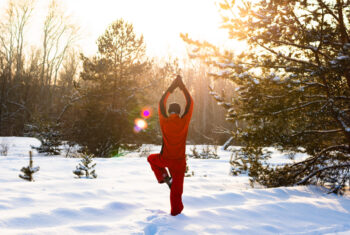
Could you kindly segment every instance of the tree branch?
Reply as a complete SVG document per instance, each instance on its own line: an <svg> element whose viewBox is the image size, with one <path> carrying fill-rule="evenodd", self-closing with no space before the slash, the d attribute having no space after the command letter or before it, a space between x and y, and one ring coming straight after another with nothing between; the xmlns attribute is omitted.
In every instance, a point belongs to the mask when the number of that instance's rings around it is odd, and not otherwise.
<svg viewBox="0 0 350 235"><path fill-rule="evenodd" d="M340 132L343 130L341 129L334 129L332 130L305 130L301 132L296 133L292 135L293 137L298 135L307 134L324 134L335 133Z"/></svg>
<svg viewBox="0 0 350 235"><path fill-rule="evenodd" d="M278 53L272 49L269 48L262 44L257 42L258 45L272 53L278 56L280 56L289 61L293 61L294 62L299 63L310 66L314 67L318 67L317 65L307 61L297 59L286 56L280 53Z"/></svg>
<svg viewBox="0 0 350 235"><path fill-rule="evenodd" d="M276 115L282 113L282 112L286 112L295 110L300 109L313 104L317 103L326 102L326 100L315 100L317 101L313 101L309 102L296 106L281 110L271 113L272 115Z"/></svg>
<svg viewBox="0 0 350 235"><path fill-rule="evenodd" d="M336 168L350 168L350 163L346 163L348 164L333 165L333 166L324 167L313 172L307 176L302 180L296 183L296 185L304 184L306 182L311 178L317 174L323 171Z"/></svg>

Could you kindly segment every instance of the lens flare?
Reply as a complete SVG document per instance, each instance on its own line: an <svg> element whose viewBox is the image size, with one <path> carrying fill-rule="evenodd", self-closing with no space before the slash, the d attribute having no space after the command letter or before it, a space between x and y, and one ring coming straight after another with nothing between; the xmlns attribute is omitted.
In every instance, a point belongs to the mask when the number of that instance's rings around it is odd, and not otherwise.
<svg viewBox="0 0 350 235"><path fill-rule="evenodd" d="M147 127L148 126L146 121L142 119L138 118L136 120L135 118L134 125L135 123L134 130L134 131L138 133L139 132L142 130L146 129Z"/></svg>
<svg viewBox="0 0 350 235"><path fill-rule="evenodd" d="M145 120L141 119L136 119L136 122L135 123L139 128L144 129L147 127L147 124Z"/></svg>
<svg viewBox="0 0 350 235"><path fill-rule="evenodd" d="M135 125L134 128L134 132L137 133L141 131L142 129Z"/></svg>
<svg viewBox="0 0 350 235"><path fill-rule="evenodd" d="M146 107L142 109L141 112L141 116L146 119L151 117L152 115L152 109L150 107Z"/></svg>

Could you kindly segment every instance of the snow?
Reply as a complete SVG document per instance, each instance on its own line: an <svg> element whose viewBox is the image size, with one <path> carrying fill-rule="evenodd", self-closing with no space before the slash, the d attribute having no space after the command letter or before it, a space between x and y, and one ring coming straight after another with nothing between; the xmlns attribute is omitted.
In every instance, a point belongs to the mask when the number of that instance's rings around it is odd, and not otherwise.
<svg viewBox="0 0 350 235"><path fill-rule="evenodd" d="M228 63L222 63L216 62L215 64L220 67L223 68L233 68L237 65L233 63L232 62Z"/></svg>
<svg viewBox="0 0 350 235"><path fill-rule="evenodd" d="M216 72L218 73L210 72L209 71L208 75L213 76L222 76L231 74L232 73L228 70L222 70L220 71Z"/></svg>
<svg viewBox="0 0 350 235"><path fill-rule="evenodd" d="M280 81L280 77L279 76L275 76L273 79L274 82L279 82Z"/></svg>
<svg viewBox="0 0 350 235"><path fill-rule="evenodd" d="M248 76L249 74L246 72L242 72L244 73L241 73L237 76L240 78L244 78Z"/></svg>
<svg viewBox="0 0 350 235"><path fill-rule="evenodd" d="M40 171L34 174L35 182L27 182L18 177L21 168L28 165L30 145L39 146L39 141L32 138L10 137L0 137L0 143L3 138L10 144L8 156L0 156L0 234L6 234L166 234L336 234L350 234L350 196L327 195L322 188L311 186L285 187L266 189L262 187L253 189L249 185L247 176L243 175L234 177L229 175L230 168L229 161L231 152L218 149L219 159L188 159L189 172L194 172L194 176L185 178L183 200L185 207L183 213L175 217L170 216L169 191L167 185L157 183L146 159L139 157L139 153L133 152L122 157L105 159L95 158L97 179L76 179L72 172L81 159L72 158L40 156L33 150L33 164L40 167ZM268 149L274 151L272 162L279 164L290 160L284 155L272 148ZM143 148L151 148L151 153L160 151L160 146L147 145ZM297 155L295 159L303 159L304 155ZM188 151L194 146L188 146Z"/></svg>
<svg viewBox="0 0 350 235"><path fill-rule="evenodd" d="M350 60L350 56L346 55L340 55L336 57L335 60L330 61L330 64L333 65L337 65L339 61L346 60Z"/></svg>
<svg viewBox="0 0 350 235"><path fill-rule="evenodd" d="M339 56L335 59L340 60L349 60L350 58L349 56L347 56L341 55L343 56Z"/></svg>
<svg viewBox="0 0 350 235"><path fill-rule="evenodd" d="M224 99L222 97L218 95L214 95L214 98L219 101L222 101Z"/></svg>

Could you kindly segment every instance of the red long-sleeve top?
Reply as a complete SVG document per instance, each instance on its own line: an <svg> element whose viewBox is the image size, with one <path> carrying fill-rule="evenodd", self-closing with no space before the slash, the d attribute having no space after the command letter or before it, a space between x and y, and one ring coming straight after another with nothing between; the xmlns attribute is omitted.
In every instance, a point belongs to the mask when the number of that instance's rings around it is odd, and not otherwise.
<svg viewBox="0 0 350 235"><path fill-rule="evenodd" d="M161 156L165 159L184 159L185 157L186 140L188 131L189 124L191 119L193 108L193 101L191 96L186 88L184 88L183 92L186 98L186 105L184 113L181 117L176 114L171 114L168 117L165 110L167 100L170 94L169 90L165 92L165 93L160 101L158 110L160 125L163 136L163 143L161 152Z"/></svg>

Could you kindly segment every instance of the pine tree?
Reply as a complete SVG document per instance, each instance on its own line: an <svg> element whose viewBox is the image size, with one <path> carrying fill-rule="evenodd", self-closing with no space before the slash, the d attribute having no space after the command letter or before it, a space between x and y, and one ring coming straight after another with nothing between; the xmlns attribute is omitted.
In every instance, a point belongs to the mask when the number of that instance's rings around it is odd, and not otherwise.
<svg viewBox="0 0 350 235"><path fill-rule="evenodd" d="M62 139L61 141L60 127L59 123L53 122L37 121L36 124L30 125L26 125L26 135L31 136L33 136L40 140L41 144L39 147L36 147L32 146L32 149L34 149L38 151L38 153L43 153L47 155L59 155L61 151Z"/></svg>
<svg viewBox="0 0 350 235"><path fill-rule="evenodd" d="M39 166L35 167L33 167L32 152L33 151L29 151L29 166L25 167L24 167L20 170L25 174L19 174L19 177L25 180L30 181L34 181L33 176L33 174L40 170L40 168Z"/></svg>
<svg viewBox="0 0 350 235"><path fill-rule="evenodd" d="M83 66L80 83L75 85L82 98L80 102L75 105L77 115L72 128L72 139L80 145L86 147L89 152L99 157L111 157L112 153L118 153L122 143L133 135L134 119L132 115L135 110L142 110L138 107L139 95L141 97L144 87L140 85L140 81L145 73L150 68L145 53L145 45L142 36L138 37L135 35L132 25L121 19L111 24L97 41L98 49L98 53L93 58L89 58L82 56Z"/></svg>
<svg viewBox="0 0 350 235"><path fill-rule="evenodd" d="M202 147L201 152L199 153L196 146L194 146L190 149L191 151L191 153L187 155L191 158L200 159L218 159L220 158L217 153L217 146L211 147L208 145L204 146L206 147Z"/></svg>
<svg viewBox="0 0 350 235"><path fill-rule="evenodd" d="M211 66L217 70L212 73L213 78L230 80L239 86L233 93L238 97L230 101L212 89L211 93L221 106L227 108L227 121L241 121L247 125L234 134L234 138L246 146L240 154L236 155L232 162L241 162L235 166L242 170L247 169L253 181L270 187L306 184L319 184L329 186L331 192L340 192L345 186L350 184L350 39L350 0L305 0L301 1L287 0L268 0L231 2L224 0L220 5L223 12L224 27L229 31L229 38L245 41L249 47L241 53L220 50L215 46L208 43L192 40L186 35L181 36L193 49L192 57L202 58ZM310 156L301 161L280 166L274 167L264 163L268 157L261 148L273 145L283 152L306 153Z"/></svg>
<svg viewBox="0 0 350 235"><path fill-rule="evenodd" d="M96 162L92 164L93 160L93 155L89 154L81 154L81 161L73 172L78 178L83 178L81 177L90 178L95 178L98 176L96 175L94 167L96 166Z"/></svg>

